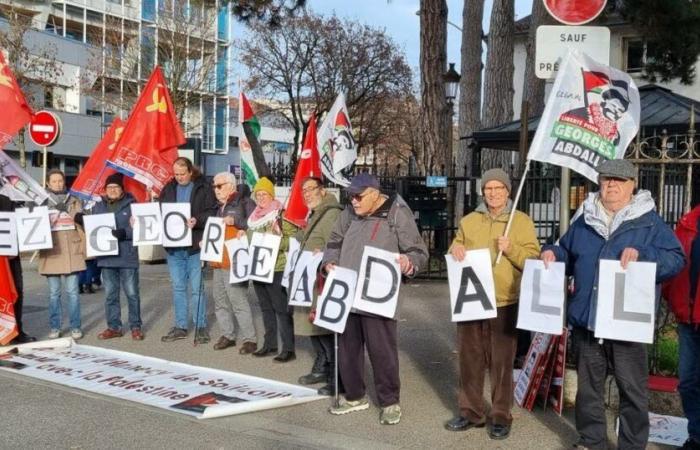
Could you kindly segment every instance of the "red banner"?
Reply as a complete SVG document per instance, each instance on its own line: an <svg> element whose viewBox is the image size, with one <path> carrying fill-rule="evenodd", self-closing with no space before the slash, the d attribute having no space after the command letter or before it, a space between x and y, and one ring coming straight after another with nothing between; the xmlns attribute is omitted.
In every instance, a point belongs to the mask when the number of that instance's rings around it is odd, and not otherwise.
<svg viewBox="0 0 700 450"><path fill-rule="evenodd" d="M156 67L131 113L115 151L108 161L109 166L149 186L157 195L173 175L172 164L178 156L177 147L185 143L185 138L178 121L161 68Z"/></svg>
<svg viewBox="0 0 700 450"><path fill-rule="evenodd" d="M308 177L316 177L321 178L320 159L318 150L317 139L316 119L314 113L309 122L304 143L290 193L287 206L284 213L284 218L290 222L300 227L305 226L308 213L308 209L305 204L303 199L302 186L304 179Z"/></svg>
<svg viewBox="0 0 700 450"><path fill-rule="evenodd" d="M32 112L10 68L6 62L2 51L0 51L0 149L4 147L14 136L17 132L31 120Z"/></svg>
<svg viewBox="0 0 700 450"><path fill-rule="evenodd" d="M14 311L14 304L18 296L16 290L10 267L8 258L5 256L0 256L0 345L6 345L19 334L17 328Z"/></svg>

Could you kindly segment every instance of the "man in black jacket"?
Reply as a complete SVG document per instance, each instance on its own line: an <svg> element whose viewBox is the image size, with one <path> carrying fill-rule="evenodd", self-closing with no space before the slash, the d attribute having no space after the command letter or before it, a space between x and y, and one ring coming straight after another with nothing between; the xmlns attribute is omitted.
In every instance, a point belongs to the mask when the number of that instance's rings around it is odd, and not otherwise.
<svg viewBox="0 0 700 450"><path fill-rule="evenodd" d="M189 203L191 207L191 217L186 225L192 230L192 245L188 247L166 248L167 258L173 292L174 325L166 335L161 338L164 343L186 338L189 324L188 314L190 309L195 327L195 344L207 344L210 339L207 329L206 316L206 299L202 277L202 266L200 260L200 243L207 218L216 214L217 202L211 186L188 158L180 157L173 163L174 178L163 189L159 199L161 203ZM191 292L189 305L187 299L187 284L189 280Z"/></svg>

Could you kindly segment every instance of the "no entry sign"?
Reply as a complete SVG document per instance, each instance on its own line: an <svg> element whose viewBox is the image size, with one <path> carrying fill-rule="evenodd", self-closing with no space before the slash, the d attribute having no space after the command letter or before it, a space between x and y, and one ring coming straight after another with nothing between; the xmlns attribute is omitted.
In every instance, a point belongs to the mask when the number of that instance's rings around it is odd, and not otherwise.
<svg viewBox="0 0 700 450"><path fill-rule="evenodd" d="M545 6L550 15L560 22L569 25L581 25L589 22L596 18L601 13L605 7L607 0L543 0Z"/></svg>
<svg viewBox="0 0 700 450"><path fill-rule="evenodd" d="M32 140L36 145L44 147L53 145L57 140L61 132L61 121L57 115L48 111L39 111L34 115L30 124L30 136Z"/></svg>

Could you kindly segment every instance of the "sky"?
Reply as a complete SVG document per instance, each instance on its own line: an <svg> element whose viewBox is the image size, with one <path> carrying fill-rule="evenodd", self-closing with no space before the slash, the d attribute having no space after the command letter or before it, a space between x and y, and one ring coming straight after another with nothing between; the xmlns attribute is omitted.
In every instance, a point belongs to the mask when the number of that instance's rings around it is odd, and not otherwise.
<svg viewBox="0 0 700 450"><path fill-rule="evenodd" d="M307 0L307 8L314 12L325 16L334 14L340 17L355 20L373 27L383 29L406 54L408 64L414 70L414 76L418 77L419 57L419 17L415 14L419 9L419 0ZM447 60L456 64L457 71L459 70L461 38L461 29L463 0L448 0L448 20L457 26L448 25L448 47ZM515 9L516 19L529 15L531 10L532 0L515 0ZM492 0L485 0L484 29L488 29ZM234 36L239 37L244 36L245 31L242 26L234 26ZM236 57L234 53L234 62Z"/></svg>

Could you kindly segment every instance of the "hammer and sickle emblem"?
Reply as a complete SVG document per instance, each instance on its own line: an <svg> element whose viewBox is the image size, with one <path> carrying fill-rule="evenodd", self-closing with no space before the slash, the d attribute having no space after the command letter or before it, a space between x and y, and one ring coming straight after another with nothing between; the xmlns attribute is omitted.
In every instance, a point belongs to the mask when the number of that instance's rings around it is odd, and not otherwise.
<svg viewBox="0 0 700 450"><path fill-rule="evenodd" d="M107 147L111 150L112 149L113 149L118 142L120 138L124 128L123 126L119 127L115 130L114 138L114 142Z"/></svg>
<svg viewBox="0 0 700 450"><path fill-rule="evenodd" d="M8 66L4 63L0 63L0 85L6 86L12 89L14 89L9 76L5 74L5 68Z"/></svg>
<svg viewBox="0 0 700 450"><path fill-rule="evenodd" d="M152 97L153 103L145 108L147 112L157 111L163 113L167 112L167 105L164 96L159 99L158 93L158 89L159 85L153 90Z"/></svg>

